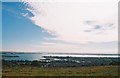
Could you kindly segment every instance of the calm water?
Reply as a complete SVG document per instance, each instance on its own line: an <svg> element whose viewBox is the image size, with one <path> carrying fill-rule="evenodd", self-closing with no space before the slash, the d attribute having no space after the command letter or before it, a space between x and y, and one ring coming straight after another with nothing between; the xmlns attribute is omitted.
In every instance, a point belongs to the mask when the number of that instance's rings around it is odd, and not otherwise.
<svg viewBox="0 0 120 78"><path fill-rule="evenodd" d="M43 53L14 53L10 52L12 53L6 52L8 53L0 53L0 56L4 56L3 57L2 59L7 60L30 60L30 61L34 60L38 60L42 58L44 57L42 56L52 56L65 57L69 57L67 56L72 57L97 57L95 58L103 57L116 58L118 58L118 55L116 54L57 54ZM120 56L120 55L119 54L119 56Z"/></svg>
<svg viewBox="0 0 120 78"><path fill-rule="evenodd" d="M42 58L42 54L40 53L4 53L6 54L2 54L3 58L1 59L8 60L32 60L30 61L34 60L38 60ZM7 57L3 57L5 56L7 56ZM12 56L12 57L11 58L11 56Z"/></svg>

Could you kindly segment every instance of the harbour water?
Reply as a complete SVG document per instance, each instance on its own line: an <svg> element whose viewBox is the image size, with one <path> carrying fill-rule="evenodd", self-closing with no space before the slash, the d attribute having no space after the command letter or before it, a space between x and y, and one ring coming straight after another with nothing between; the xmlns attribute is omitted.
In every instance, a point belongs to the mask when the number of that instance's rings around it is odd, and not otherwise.
<svg viewBox="0 0 120 78"><path fill-rule="evenodd" d="M0 53L0 56L2 56L2 59L7 60L29 60L30 61L42 59L44 56L58 57L84 57L82 58L86 57L90 57L93 58L91 57L98 58L118 58L120 55L116 54L69 54L71 53L67 54L68 53L59 54L55 53L57 54L50 53L52 54L48 53L27 53L23 52L25 53L18 52L20 53L10 52L2 52L4 53Z"/></svg>

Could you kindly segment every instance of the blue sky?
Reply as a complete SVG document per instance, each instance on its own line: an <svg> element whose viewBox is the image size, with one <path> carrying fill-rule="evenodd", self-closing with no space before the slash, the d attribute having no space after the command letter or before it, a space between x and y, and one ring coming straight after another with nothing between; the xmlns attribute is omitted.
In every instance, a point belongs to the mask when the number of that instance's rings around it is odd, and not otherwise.
<svg viewBox="0 0 120 78"><path fill-rule="evenodd" d="M18 52L22 51L27 52L64 52L91 53L117 53L118 47L118 29L117 20L118 22L117 15L117 3L115 2L94 2L94 5L93 2L58 2L30 2L26 0L23 0L23 2L3 2L2 5L2 34L3 46L2 50L5 51L14 51Z"/></svg>
<svg viewBox="0 0 120 78"><path fill-rule="evenodd" d="M44 31L43 29L39 27L32 23L33 22L23 16L20 14L25 12L29 13L28 12L24 10L21 6L21 3L19 2L5 2L3 3L2 4L3 8L2 11L3 15L2 16L2 20L3 28L2 26L3 40L3 50L6 49L4 50L9 50L12 46L13 50L15 46L16 47L19 48L19 46L26 46L26 47L33 43L40 42L42 42L44 39L44 37L52 37L49 33L45 32L41 32ZM19 45L18 47L16 46ZM30 15L32 15L31 13Z"/></svg>

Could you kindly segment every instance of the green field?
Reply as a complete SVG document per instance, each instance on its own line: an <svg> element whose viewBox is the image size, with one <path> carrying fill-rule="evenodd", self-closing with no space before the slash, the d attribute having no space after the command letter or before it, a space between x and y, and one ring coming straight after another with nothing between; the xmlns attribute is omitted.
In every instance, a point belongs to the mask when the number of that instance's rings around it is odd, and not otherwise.
<svg viewBox="0 0 120 78"><path fill-rule="evenodd" d="M57 68L59 67L47 68L43 68L39 67L41 68L37 67L25 66L13 67L7 68L3 68L2 75L5 76L118 76L118 66L116 65L111 65L107 66L92 66L76 67L63 67L59 68L61 67Z"/></svg>

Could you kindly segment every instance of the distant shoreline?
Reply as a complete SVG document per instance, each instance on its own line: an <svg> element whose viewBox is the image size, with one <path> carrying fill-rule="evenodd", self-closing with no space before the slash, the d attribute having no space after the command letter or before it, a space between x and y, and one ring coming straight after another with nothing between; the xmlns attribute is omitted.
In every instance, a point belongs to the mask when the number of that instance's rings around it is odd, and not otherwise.
<svg viewBox="0 0 120 78"><path fill-rule="evenodd" d="M10 53L23 54L31 53L32 54L40 54L44 53L51 54L68 54L81 55L81 54L84 55L88 54L89 55L120 55L120 53L113 54L111 53L103 53L105 54L101 53L76 53L78 52L74 53L66 53L60 52L62 53L58 52L59 53L55 52L57 53L53 52L17 52L5 51L1 51L0 53L4 53L2 54L6 53Z"/></svg>

